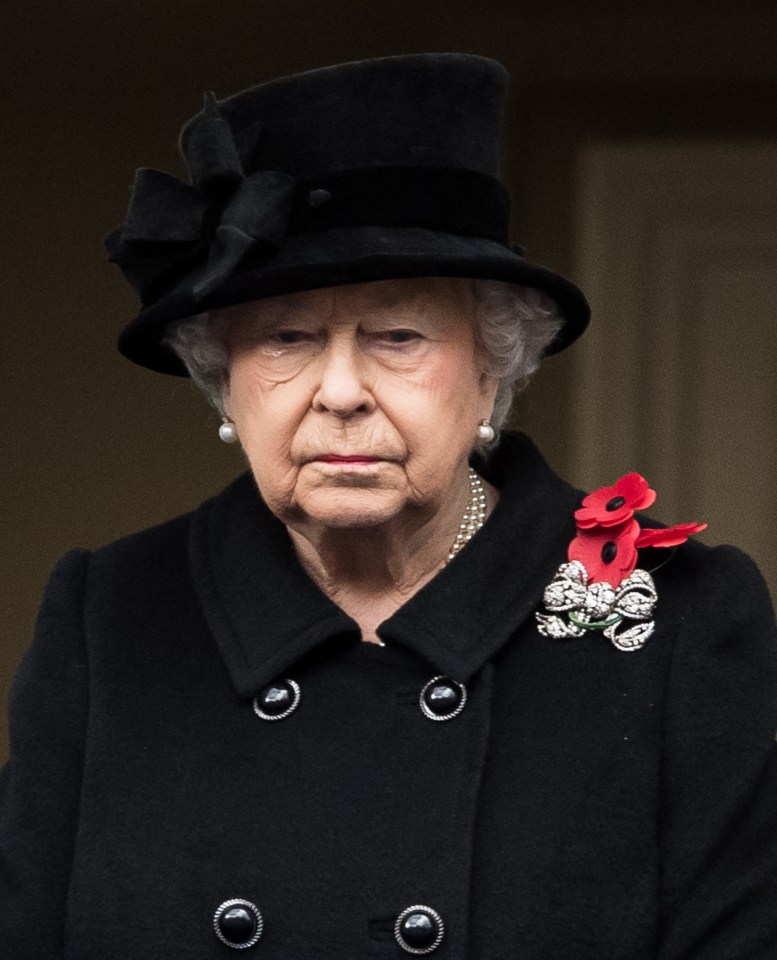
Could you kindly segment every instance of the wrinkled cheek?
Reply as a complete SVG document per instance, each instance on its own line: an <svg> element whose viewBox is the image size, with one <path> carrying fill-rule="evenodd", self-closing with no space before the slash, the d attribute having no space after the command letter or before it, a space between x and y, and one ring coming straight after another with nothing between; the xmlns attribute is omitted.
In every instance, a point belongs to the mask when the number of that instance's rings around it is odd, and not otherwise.
<svg viewBox="0 0 777 960"><path fill-rule="evenodd" d="M299 471L288 465L260 455L256 462L252 462L252 471L261 495L273 513L282 518L285 514L294 509L298 494L299 478Z"/></svg>
<svg viewBox="0 0 777 960"><path fill-rule="evenodd" d="M293 457L293 451L307 407L291 398L284 397L270 389L256 392L241 405L241 415L247 427L247 439L256 458L261 462L271 459L290 468Z"/></svg>
<svg viewBox="0 0 777 960"><path fill-rule="evenodd" d="M426 379L426 387L429 394L449 409L454 405L462 410L466 410L482 396L483 389L480 376L476 372L474 365L453 363L448 366L443 364Z"/></svg>
<svg viewBox="0 0 777 960"><path fill-rule="evenodd" d="M244 452L261 494L267 503L278 501L287 501L291 498L296 481L297 471L290 453L291 436L287 432L279 430L269 423L254 419L247 427L247 436L241 436Z"/></svg>

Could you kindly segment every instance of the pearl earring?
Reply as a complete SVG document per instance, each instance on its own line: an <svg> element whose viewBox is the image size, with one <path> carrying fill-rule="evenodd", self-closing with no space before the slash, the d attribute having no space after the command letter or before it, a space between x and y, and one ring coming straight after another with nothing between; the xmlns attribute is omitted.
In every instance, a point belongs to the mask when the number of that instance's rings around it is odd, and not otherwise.
<svg viewBox="0 0 777 960"><path fill-rule="evenodd" d="M477 430L477 437L480 442L488 444L492 442L495 438L495 430L489 421L483 418L479 423Z"/></svg>
<svg viewBox="0 0 777 960"><path fill-rule="evenodd" d="M235 424L230 420L224 417L224 421L220 424L218 432L219 438L225 443L231 444L238 440Z"/></svg>

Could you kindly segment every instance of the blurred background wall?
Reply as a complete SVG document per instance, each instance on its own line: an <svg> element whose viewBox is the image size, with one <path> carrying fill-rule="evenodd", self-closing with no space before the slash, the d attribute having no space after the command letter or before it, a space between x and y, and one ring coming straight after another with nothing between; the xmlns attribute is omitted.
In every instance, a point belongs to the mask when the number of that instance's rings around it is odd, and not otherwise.
<svg viewBox="0 0 777 960"><path fill-rule="evenodd" d="M505 177L514 197L513 234L534 259L574 278L591 292L595 325L580 348L548 362L516 406L515 423L534 435L554 467L581 485L604 484L630 469L643 470L662 494L655 512L668 522L707 518L710 543L732 538L753 551L777 587L773 502L777 418L774 299L777 113L777 7L772 0L730 3L655 0L651 5L573 0L291 0L206 0L7 0L0 15L3 40L0 148L3 410L0 692L4 700L11 674L30 638L37 603L52 563L70 546L92 547L193 507L243 469L239 454L216 441L216 420L187 383L136 369L114 353L114 338L137 304L103 254L102 237L123 220L134 170L139 165L183 173L175 144L180 125L199 108L204 90L222 96L271 77L339 61L410 52L457 50L493 56L505 62L514 80L506 121Z"/></svg>

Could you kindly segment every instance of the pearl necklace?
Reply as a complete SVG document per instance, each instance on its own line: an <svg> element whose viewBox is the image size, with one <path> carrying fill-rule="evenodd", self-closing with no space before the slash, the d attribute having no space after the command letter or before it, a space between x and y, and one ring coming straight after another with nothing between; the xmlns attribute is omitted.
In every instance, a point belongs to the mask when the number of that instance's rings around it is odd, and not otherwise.
<svg viewBox="0 0 777 960"><path fill-rule="evenodd" d="M479 475L471 467L467 469L470 488L470 498L463 515L459 530L443 565L447 565L483 526L485 522L487 513L487 503L484 485Z"/></svg>

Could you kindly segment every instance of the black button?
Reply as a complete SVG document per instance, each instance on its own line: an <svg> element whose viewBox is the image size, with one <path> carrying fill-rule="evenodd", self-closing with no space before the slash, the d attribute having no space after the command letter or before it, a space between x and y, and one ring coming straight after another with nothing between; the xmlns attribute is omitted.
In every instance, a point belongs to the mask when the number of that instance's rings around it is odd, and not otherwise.
<svg viewBox="0 0 777 960"><path fill-rule="evenodd" d="M308 197L308 203L311 208L316 209L320 209L330 202L332 198L331 192L322 188L310 190Z"/></svg>
<svg viewBox="0 0 777 960"><path fill-rule="evenodd" d="M238 899L224 901L217 909L214 916L214 930L221 941L228 946L237 949L245 949L255 944L261 936L263 927L263 921L261 913L255 905L249 901Z"/></svg>
<svg viewBox="0 0 777 960"><path fill-rule="evenodd" d="M448 720L460 713L464 706L467 698L466 689L463 685L447 677L439 676L432 679L422 690L420 700L421 709L426 716L433 720Z"/></svg>
<svg viewBox="0 0 777 960"><path fill-rule="evenodd" d="M268 685L255 696L253 703L253 707L256 714L264 720L277 720L285 718L297 708L300 698L300 687L294 680L285 679Z"/></svg>
<svg viewBox="0 0 777 960"><path fill-rule="evenodd" d="M410 954L426 954L435 950L443 938L444 928L442 919L438 913L430 907L422 905L415 905L405 909L397 919L394 930L396 939L401 948Z"/></svg>

